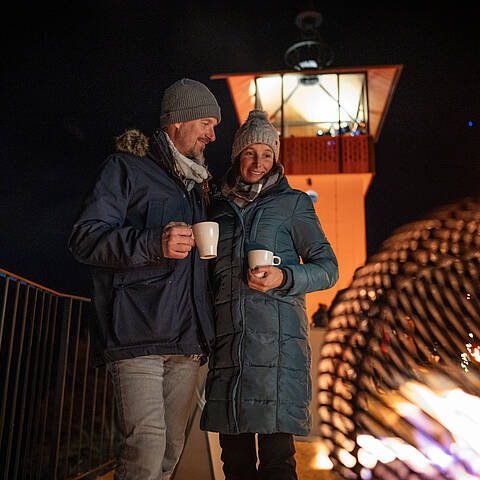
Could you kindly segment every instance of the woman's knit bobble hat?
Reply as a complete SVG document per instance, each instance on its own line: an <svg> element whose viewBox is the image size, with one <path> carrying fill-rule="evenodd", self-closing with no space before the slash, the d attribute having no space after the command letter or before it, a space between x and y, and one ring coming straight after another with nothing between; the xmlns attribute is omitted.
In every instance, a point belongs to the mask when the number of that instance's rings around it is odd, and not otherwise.
<svg viewBox="0 0 480 480"><path fill-rule="evenodd" d="M162 128L170 124L180 122L185 122L202 118L207 118L212 117L217 119L219 124L221 120L221 111L216 99L209 89L205 85L200 82L186 78L175 82L165 90L162 100L161 105L160 127Z"/></svg>
<svg viewBox="0 0 480 480"><path fill-rule="evenodd" d="M274 153L276 162L279 157L280 141L278 132L268 119L266 112L259 110L251 110L245 123L235 132L232 148L232 161L235 160L246 147L252 144L265 144L271 147Z"/></svg>

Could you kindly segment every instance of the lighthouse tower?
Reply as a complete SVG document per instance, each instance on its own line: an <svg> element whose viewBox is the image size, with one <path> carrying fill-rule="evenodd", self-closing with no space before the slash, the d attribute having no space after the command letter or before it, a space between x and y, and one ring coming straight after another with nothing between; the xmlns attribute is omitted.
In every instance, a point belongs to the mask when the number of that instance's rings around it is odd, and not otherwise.
<svg viewBox="0 0 480 480"><path fill-rule="evenodd" d="M249 111L255 108L265 110L281 137L280 161L284 166L289 185L309 194L326 235L332 246L339 262L339 280L335 287L323 292L315 292L307 295L307 313L310 320L321 304L328 307L338 291L348 286L356 269L366 261L365 197L375 172L374 147L379 138L388 109L402 70L402 65L370 66L339 68L326 68L318 62L329 63L328 47L318 39L301 41L286 51L285 60L293 64L292 70L214 75L211 79L223 79L227 81L240 125L247 119ZM311 25L314 12L304 12L299 21Z"/></svg>

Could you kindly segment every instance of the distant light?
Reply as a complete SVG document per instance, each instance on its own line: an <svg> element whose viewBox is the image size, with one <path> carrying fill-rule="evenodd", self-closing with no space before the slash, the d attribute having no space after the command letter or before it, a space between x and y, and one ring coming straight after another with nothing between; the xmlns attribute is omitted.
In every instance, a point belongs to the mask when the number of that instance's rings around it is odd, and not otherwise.
<svg viewBox="0 0 480 480"><path fill-rule="evenodd" d="M468 124L469 127L472 127L473 126L473 122L471 121L469 121Z"/></svg>
<svg viewBox="0 0 480 480"><path fill-rule="evenodd" d="M319 129L317 132L317 135L320 136L324 135L324 134L323 130Z"/></svg>
<svg viewBox="0 0 480 480"><path fill-rule="evenodd" d="M308 194L314 204L318 199L318 193L316 191L312 190L307 190L306 193Z"/></svg>
<svg viewBox="0 0 480 480"><path fill-rule="evenodd" d="M307 69L311 68L314 69L318 68L318 63L314 60L303 60L298 63L298 66L302 69Z"/></svg>

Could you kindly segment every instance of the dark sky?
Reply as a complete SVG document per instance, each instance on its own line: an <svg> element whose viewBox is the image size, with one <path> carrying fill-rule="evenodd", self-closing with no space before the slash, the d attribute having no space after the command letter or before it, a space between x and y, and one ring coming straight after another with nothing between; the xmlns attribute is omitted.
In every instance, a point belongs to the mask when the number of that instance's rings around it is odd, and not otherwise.
<svg viewBox="0 0 480 480"><path fill-rule="evenodd" d="M286 49L301 38L293 20L298 12L311 9L321 12L324 20L318 32L334 50L336 67L403 63L404 69L376 149L376 175L366 199L368 252L369 256L396 227L421 217L436 206L479 191L480 180L479 135L479 31L472 10L450 3L445 8L419 1L420 8L346 6L348 2L298 2L245 1L236 3L211 1L85 1L58 2L15 2L12 13L2 16L1 94L0 267L62 292L89 295L87 268L76 263L65 248L69 231L98 165L113 151L113 138L127 128L136 127L148 135L157 127L162 90L179 78L188 77L205 82L218 98L224 118L217 130L217 142L206 151L211 170L217 177L224 172L229 156L232 137L238 124L225 80L209 80L210 75L285 69L283 55Z"/></svg>

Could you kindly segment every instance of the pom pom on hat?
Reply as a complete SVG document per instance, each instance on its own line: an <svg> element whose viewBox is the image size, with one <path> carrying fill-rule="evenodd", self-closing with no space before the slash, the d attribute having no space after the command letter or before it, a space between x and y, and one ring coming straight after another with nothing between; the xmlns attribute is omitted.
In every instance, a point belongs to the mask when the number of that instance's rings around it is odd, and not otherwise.
<svg viewBox="0 0 480 480"><path fill-rule="evenodd" d="M266 112L259 110L252 110L244 124L239 127L235 134L232 149L232 161L235 160L246 147L253 144L265 144L271 147L274 153L276 162L279 158L280 142L278 132L269 120Z"/></svg>

